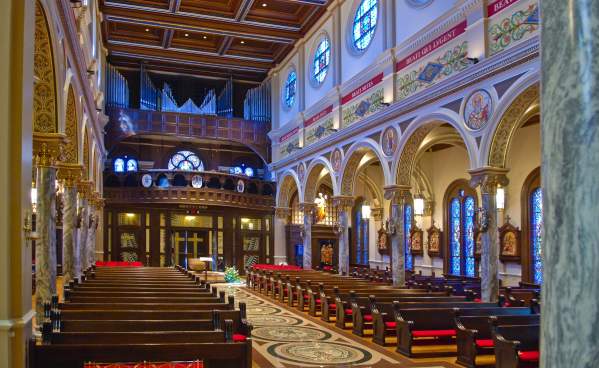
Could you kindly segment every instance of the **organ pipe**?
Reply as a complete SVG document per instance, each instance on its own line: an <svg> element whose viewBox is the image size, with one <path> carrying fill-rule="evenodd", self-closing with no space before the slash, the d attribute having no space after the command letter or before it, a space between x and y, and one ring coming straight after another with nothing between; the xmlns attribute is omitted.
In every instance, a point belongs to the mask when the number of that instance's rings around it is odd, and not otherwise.
<svg viewBox="0 0 599 368"><path fill-rule="evenodd" d="M127 81L123 75L113 66L107 63L106 70L106 83L107 99L106 97L107 105L110 106L124 108L129 108L129 89Z"/></svg>
<svg viewBox="0 0 599 368"><path fill-rule="evenodd" d="M217 104L217 115L225 117L233 117L233 81L231 76L227 81L225 87L218 96L216 104Z"/></svg>
<svg viewBox="0 0 599 368"><path fill-rule="evenodd" d="M150 110L157 111L159 104L159 97L161 94L152 82L148 74L145 70L145 66L142 64L140 68L140 109L145 110Z"/></svg>
<svg viewBox="0 0 599 368"><path fill-rule="evenodd" d="M259 86L247 91L244 101L244 119L265 122L270 122L271 118L271 85L270 80L266 80Z"/></svg>

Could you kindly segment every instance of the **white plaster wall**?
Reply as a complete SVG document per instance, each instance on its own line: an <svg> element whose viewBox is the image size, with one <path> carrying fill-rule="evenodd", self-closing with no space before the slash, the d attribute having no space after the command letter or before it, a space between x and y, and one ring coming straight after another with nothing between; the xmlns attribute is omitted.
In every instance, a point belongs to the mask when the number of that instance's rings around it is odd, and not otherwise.
<svg viewBox="0 0 599 368"><path fill-rule="evenodd" d="M358 53L349 45L353 44L349 41L353 26L353 20L355 15L355 11L361 0L347 0L341 6L341 46L341 81L342 83L348 81L373 63L379 56L381 52L385 50L384 45L384 24L385 19L380 2L378 10L378 21L374 36L368 48L364 51Z"/></svg>
<svg viewBox="0 0 599 368"><path fill-rule="evenodd" d="M314 33L308 41L304 44L306 58L304 74L306 93L305 95L306 107L307 108L318 102L335 86L334 79L335 69L336 67L334 57L335 53L334 49L340 47L333 38L333 21L331 16L316 33ZM312 69L314 53L323 34L326 33L329 39L331 47L331 57L329 67L325 79L321 84L317 84L312 78Z"/></svg>
<svg viewBox="0 0 599 368"><path fill-rule="evenodd" d="M408 5L406 1L396 1L395 5L396 17L395 15L396 29L396 38L397 46L415 34L424 27L453 7L456 2L455 0L438 0L423 8L413 8Z"/></svg>

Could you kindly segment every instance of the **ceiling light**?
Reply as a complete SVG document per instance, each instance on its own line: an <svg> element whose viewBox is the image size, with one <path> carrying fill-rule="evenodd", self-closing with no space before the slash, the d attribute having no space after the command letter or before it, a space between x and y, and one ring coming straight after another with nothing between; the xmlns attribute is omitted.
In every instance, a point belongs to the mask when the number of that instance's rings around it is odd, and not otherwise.
<svg viewBox="0 0 599 368"><path fill-rule="evenodd" d="M184 34L185 37L189 37L189 34L187 33Z"/></svg>
<svg viewBox="0 0 599 368"><path fill-rule="evenodd" d="M151 30L148 28L146 28L145 31L148 32Z"/></svg>
<svg viewBox="0 0 599 368"><path fill-rule="evenodd" d="M262 3L262 7L267 7L267 4L266 3Z"/></svg>
<svg viewBox="0 0 599 368"><path fill-rule="evenodd" d="M204 34L203 39L207 39L207 36L205 35Z"/></svg>
<svg viewBox="0 0 599 368"><path fill-rule="evenodd" d="M245 40L244 42L243 40L239 43L244 44L245 44Z"/></svg>

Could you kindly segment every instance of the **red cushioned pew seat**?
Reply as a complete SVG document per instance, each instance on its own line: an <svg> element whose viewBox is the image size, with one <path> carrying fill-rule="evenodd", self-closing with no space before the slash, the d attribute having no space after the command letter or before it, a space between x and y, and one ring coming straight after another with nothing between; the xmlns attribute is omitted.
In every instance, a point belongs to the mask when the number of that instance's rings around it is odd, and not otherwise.
<svg viewBox="0 0 599 368"><path fill-rule="evenodd" d="M415 337L451 337L456 335L456 331L454 330L416 330L412 331L412 336Z"/></svg>
<svg viewBox="0 0 599 368"><path fill-rule="evenodd" d="M539 361L540 353L539 351L519 351L518 354L519 359L524 362L537 362Z"/></svg>

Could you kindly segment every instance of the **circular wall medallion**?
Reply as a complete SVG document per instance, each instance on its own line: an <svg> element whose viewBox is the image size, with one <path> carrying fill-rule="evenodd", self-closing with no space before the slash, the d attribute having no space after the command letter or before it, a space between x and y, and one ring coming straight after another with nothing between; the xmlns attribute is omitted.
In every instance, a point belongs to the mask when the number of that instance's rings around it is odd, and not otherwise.
<svg viewBox="0 0 599 368"><path fill-rule="evenodd" d="M337 148L333 152L331 156L331 164L334 171L337 172L341 169L342 161L342 157L343 157L341 149Z"/></svg>
<svg viewBox="0 0 599 368"><path fill-rule="evenodd" d="M142 177L142 185L146 188L148 188L152 186L153 180L150 174L144 174Z"/></svg>
<svg viewBox="0 0 599 368"><path fill-rule="evenodd" d="M191 184L193 188L201 188L203 185L203 178L199 175L195 175L192 177Z"/></svg>
<svg viewBox="0 0 599 368"><path fill-rule="evenodd" d="M268 315L278 313L282 312L281 311L281 310L277 308L266 306L252 306L247 308L247 314L250 315Z"/></svg>
<svg viewBox="0 0 599 368"><path fill-rule="evenodd" d="M271 345L267 351L272 355L278 358L294 362L306 364L323 365L361 364L370 360L372 356L368 351L359 348L338 343L326 342L291 342Z"/></svg>
<svg viewBox="0 0 599 368"><path fill-rule="evenodd" d="M257 327L252 330L252 338L256 338L266 340L282 342L303 342L331 339L331 334L327 332L312 328L296 326L268 326L266 327Z"/></svg>
<svg viewBox="0 0 599 368"><path fill-rule="evenodd" d="M264 315L253 315L248 318L253 326L279 326L284 325L293 326L298 325L302 323L300 319L293 317L284 316Z"/></svg>
<svg viewBox="0 0 599 368"><path fill-rule="evenodd" d="M393 156L397 148L398 144L398 137L397 130L393 127L387 127L383 132L381 140L381 145L386 156Z"/></svg>
<svg viewBox="0 0 599 368"><path fill-rule="evenodd" d="M410 7L417 8L421 8L425 7L429 5L434 1L432 0L406 0L406 2Z"/></svg>
<svg viewBox="0 0 599 368"><path fill-rule="evenodd" d="M464 121L467 127L473 130L480 130L486 125L493 112L493 101L491 95L485 90L477 90L471 94L466 103L464 109Z"/></svg>
<svg viewBox="0 0 599 368"><path fill-rule="evenodd" d="M303 182L305 175L306 168L305 167L304 163L300 163L298 166L297 171L298 178L301 184Z"/></svg>
<svg viewBox="0 0 599 368"><path fill-rule="evenodd" d="M245 188L245 182L244 184L243 180L238 180L238 182L236 188L237 192L242 193L244 192Z"/></svg>

